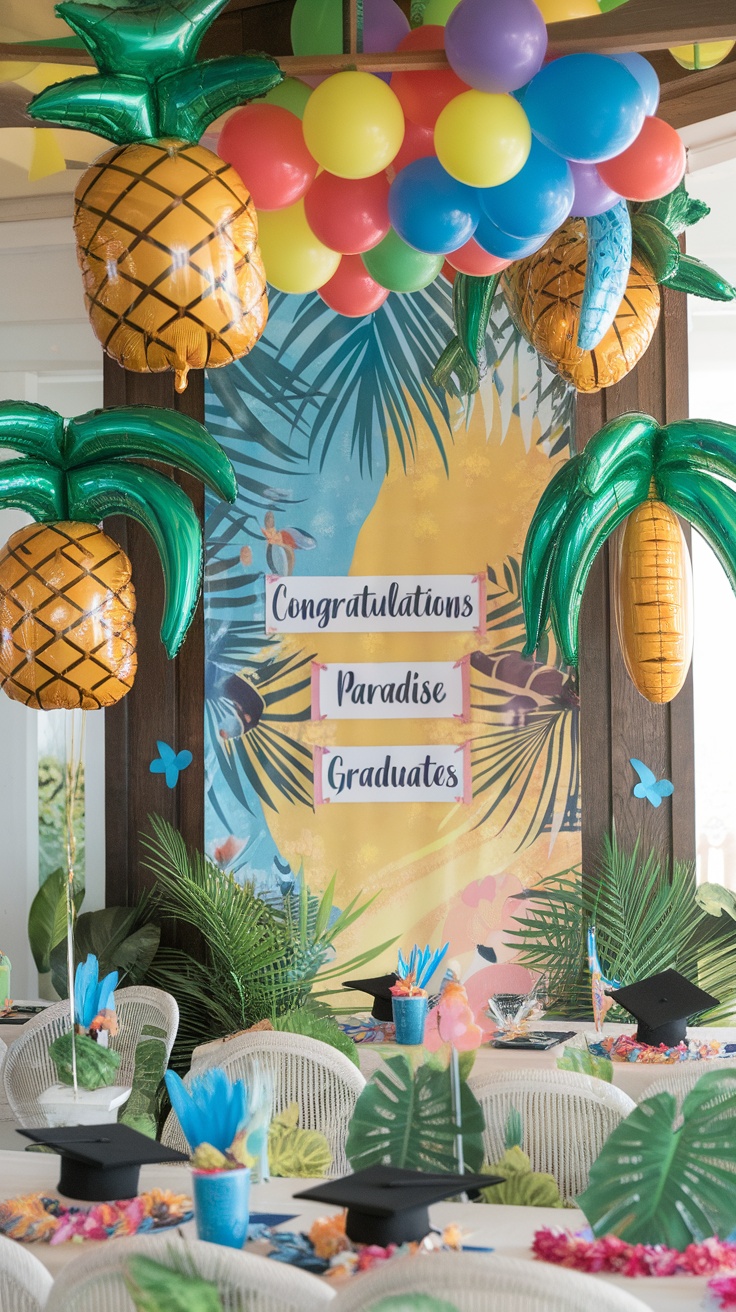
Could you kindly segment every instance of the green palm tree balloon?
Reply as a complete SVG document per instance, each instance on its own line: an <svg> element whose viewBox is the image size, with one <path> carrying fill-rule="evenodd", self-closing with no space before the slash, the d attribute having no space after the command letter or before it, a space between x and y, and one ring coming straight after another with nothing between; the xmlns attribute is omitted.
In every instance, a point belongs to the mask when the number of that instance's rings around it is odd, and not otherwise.
<svg viewBox="0 0 736 1312"><path fill-rule="evenodd" d="M566 663L577 666L579 612L588 576L600 548L629 519L621 550L617 604L620 636L627 667L639 690L652 701L667 701L678 692L690 666L690 643L681 629L686 628L688 555L675 516L679 516L701 533L715 553L736 592L736 427L708 420L687 420L662 427L650 416L630 413L609 423L592 438L582 453L563 465L541 496L527 534L522 565L522 591L526 631L526 654L534 653L549 622Z"/></svg>
<svg viewBox="0 0 736 1312"><path fill-rule="evenodd" d="M262 333L267 317L266 280L257 244L257 225L251 198L235 170L197 142L209 124L227 110L264 94L283 79L277 64L265 55L240 55L195 62L202 37L228 0L133 0L129 3L90 3L66 0L55 8L94 57L99 72L50 86L32 101L29 112L34 117L99 134L116 144L88 168L76 188L74 223L90 321L105 350L127 368L138 371L175 370L178 391L185 389L188 369L223 365L248 353Z"/></svg>
<svg viewBox="0 0 736 1312"><path fill-rule="evenodd" d="M189 628L199 593L202 569L201 524L190 499L173 480L136 461L158 460L197 477L230 503L238 493L231 461L200 423L177 413L147 406L98 411L67 421L47 407L25 402L0 403L0 446L20 454L0 463L0 507L18 507L36 521L13 534L0 553L0 685L9 696L35 708L95 709L115 703L129 691L136 673L135 593L128 556L97 523L105 516L123 514L139 522L153 538L164 568L165 596L161 637L170 658L176 654Z"/></svg>

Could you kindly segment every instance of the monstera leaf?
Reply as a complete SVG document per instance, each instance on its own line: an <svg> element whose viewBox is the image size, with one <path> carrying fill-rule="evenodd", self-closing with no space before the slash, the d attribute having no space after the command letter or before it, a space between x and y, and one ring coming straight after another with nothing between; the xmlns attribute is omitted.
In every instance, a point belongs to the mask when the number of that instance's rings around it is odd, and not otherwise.
<svg viewBox="0 0 736 1312"><path fill-rule="evenodd" d="M156 1139L157 1129L158 1094L163 1081L167 1063L166 1040L166 1031L153 1025L144 1025L136 1048L133 1081L129 1098L120 1110L118 1120L150 1138Z"/></svg>
<svg viewBox="0 0 736 1312"><path fill-rule="evenodd" d="M299 1128L299 1105L295 1102L271 1120L268 1137L269 1170L274 1177L295 1178L315 1178L327 1176L332 1165L332 1152L325 1136L318 1131Z"/></svg>
<svg viewBox="0 0 736 1312"><path fill-rule="evenodd" d="M223 1305L216 1285L201 1279L194 1269L181 1271L142 1255L133 1255L127 1262L124 1275L127 1290L138 1312L222 1312Z"/></svg>
<svg viewBox="0 0 736 1312"><path fill-rule="evenodd" d="M482 1173L503 1177L501 1182L480 1191L481 1202L491 1204L559 1208L565 1207L555 1179L551 1174L532 1171L530 1159L517 1143L506 1150L503 1157L496 1163L482 1168Z"/></svg>
<svg viewBox="0 0 736 1312"><path fill-rule="evenodd" d="M580 1048L567 1044L562 1055L557 1058L557 1068L561 1070L568 1070L589 1075L607 1082L613 1082L613 1063L608 1057L604 1057L593 1054L587 1048Z"/></svg>
<svg viewBox="0 0 736 1312"><path fill-rule="evenodd" d="M53 949L60 945L62 954L66 952L65 942L67 915L66 896L67 874L61 867L50 873L39 888L31 904L28 922L28 938L37 969L42 975L51 971L51 956ZM74 882L74 906L78 910L84 896L84 886Z"/></svg>
<svg viewBox="0 0 736 1312"><path fill-rule="evenodd" d="M375 1072L359 1097L351 1120L346 1149L351 1166L355 1171L384 1162L396 1167L430 1171L443 1170L449 1172L457 1169L455 1145L457 1130L453 1117L450 1073L425 1064L415 1072L405 1055L397 1055L386 1060L385 1064ZM482 1164L484 1119L482 1109L465 1081L461 1081L462 1134L466 1169L477 1172Z"/></svg>
<svg viewBox="0 0 736 1312"><path fill-rule="evenodd" d="M695 900L704 911L715 917L720 917L725 911L732 919L736 920L736 896L730 889L716 883L705 882L699 885L695 893Z"/></svg>
<svg viewBox="0 0 736 1312"><path fill-rule="evenodd" d="M724 1240L734 1229L734 1198L736 1194L736 1070L714 1070L701 1077L682 1104L682 1123L676 1127L677 1105L673 1094L662 1093L642 1102L612 1133L590 1172L589 1185L578 1201L597 1237L610 1232L631 1243L663 1244L682 1251L692 1242L700 1242L714 1235Z"/></svg>

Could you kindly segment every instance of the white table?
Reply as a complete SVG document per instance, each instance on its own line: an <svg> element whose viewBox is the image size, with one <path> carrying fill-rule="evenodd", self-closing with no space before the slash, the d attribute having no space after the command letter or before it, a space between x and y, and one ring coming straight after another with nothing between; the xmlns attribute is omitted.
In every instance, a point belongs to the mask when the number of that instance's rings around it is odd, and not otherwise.
<svg viewBox="0 0 736 1312"><path fill-rule="evenodd" d="M544 1051L493 1048L486 1045L478 1049L473 1069L473 1078L488 1074L530 1069L555 1069L558 1057L562 1055L563 1045ZM613 1084L623 1090L635 1101L639 1101L651 1084L673 1069L672 1065L613 1062ZM369 1043L357 1044L362 1074L368 1079L384 1058L402 1052L401 1045ZM736 1043L736 1028L694 1028L688 1029L688 1036L696 1040ZM593 1030L592 1022L554 1021L544 1019L533 1025L535 1029L563 1031L573 1031L582 1038L585 1033L591 1034ZM604 1036L613 1036L633 1033L631 1025L603 1024ZM711 1064L700 1063L704 1069L712 1069Z"/></svg>
<svg viewBox="0 0 736 1312"><path fill-rule="evenodd" d="M461 1224L467 1244L489 1245L499 1254L531 1260L530 1243L535 1231L544 1226L563 1226L572 1230L580 1229L585 1222L580 1211L447 1203L431 1207L431 1218L434 1225L441 1228L452 1222ZM692 1277L626 1279L622 1277L597 1276L633 1293L654 1312L699 1312L706 1288L706 1280ZM55 1196L59 1169L58 1158L52 1155L17 1152L0 1152L0 1198L5 1199L41 1190ZM315 1218L337 1210L319 1203L293 1199L292 1194L314 1182L303 1180L272 1180L268 1184L253 1185L250 1210L275 1213L295 1213L295 1219L286 1224L286 1229L307 1230ZM141 1190L156 1186L184 1193L190 1193L191 1177L186 1165L143 1167L141 1174ZM66 1263L97 1245L87 1242L83 1245L68 1243L53 1248L46 1244L33 1244L30 1249L55 1276ZM194 1223L189 1223L180 1229L186 1237L195 1237Z"/></svg>

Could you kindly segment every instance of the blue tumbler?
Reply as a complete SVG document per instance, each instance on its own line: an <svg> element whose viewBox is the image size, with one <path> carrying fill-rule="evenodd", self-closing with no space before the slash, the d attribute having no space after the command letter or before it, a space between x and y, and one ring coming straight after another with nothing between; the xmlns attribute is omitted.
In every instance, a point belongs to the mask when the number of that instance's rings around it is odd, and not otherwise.
<svg viewBox="0 0 736 1312"><path fill-rule="evenodd" d="M428 999L427 995L403 996L393 995L392 1000L393 1017L395 1025L395 1036L397 1044L410 1045L422 1045L424 1038L424 1032L428 1006Z"/></svg>
<svg viewBox="0 0 736 1312"><path fill-rule="evenodd" d="M241 1249L246 1241L249 1221L250 1170L245 1168L235 1168L230 1170L212 1171L193 1171L193 1190L196 1227L199 1239L229 1247Z"/></svg>

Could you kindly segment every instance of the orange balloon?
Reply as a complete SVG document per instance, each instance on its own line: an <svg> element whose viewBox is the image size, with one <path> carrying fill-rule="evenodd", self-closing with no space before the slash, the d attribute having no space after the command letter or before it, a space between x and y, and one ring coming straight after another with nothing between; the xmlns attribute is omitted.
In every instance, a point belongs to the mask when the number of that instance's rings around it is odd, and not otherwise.
<svg viewBox="0 0 736 1312"><path fill-rule="evenodd" d="M131 688L136 672L135 590L131 581L131 563L124 551L96 525L77 522L56 522L52 524L29 524L12 535L0 552L0 686L8 696L34 709L97 709L117 703Z"/></svg>
<svg viewBox="0 0 736 1312"><path fill-rule="evenodd" d="M116 146L99 157L84 174L76 187L74 224L89 319L106 352L125 368L137 372L175 371L177 391L183 391L190 368L218 367L245 356L258 341L267 321L266 279L257 244L257 219L251 198L235 169L204 148L175 139Z"/></svg>

